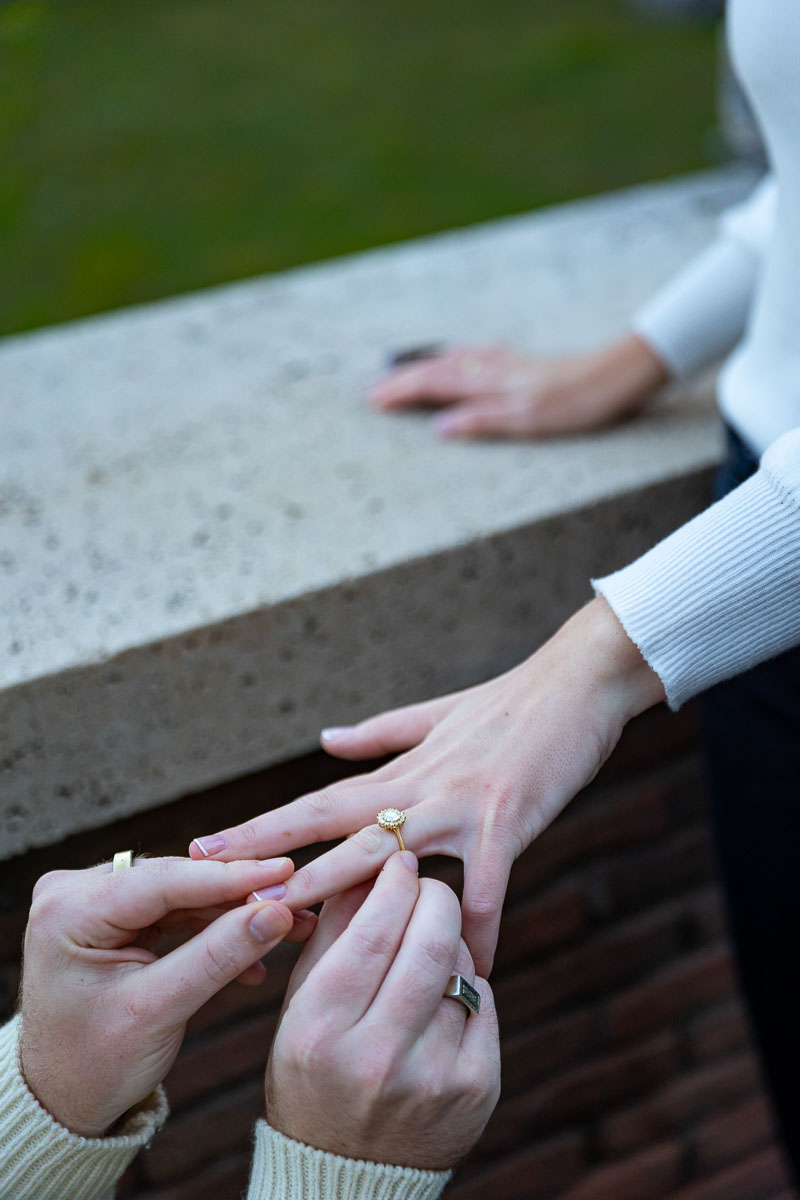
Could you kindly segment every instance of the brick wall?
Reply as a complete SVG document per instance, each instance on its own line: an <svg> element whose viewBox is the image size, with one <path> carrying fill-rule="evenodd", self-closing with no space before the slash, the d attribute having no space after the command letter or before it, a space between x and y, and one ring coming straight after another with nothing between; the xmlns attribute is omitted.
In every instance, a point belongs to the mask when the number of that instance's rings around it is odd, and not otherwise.
<svg viewBox="0 0 800 1200"><path fill-rule="evenodd" d="M676 717L657 710L633 723L606 769L521 859L513 872L494 978L503 1035L503 1098L479 1146L446 1193L450 1200L546 1200L656 1200L792 1200L737 994L710 850L693 713L689 710ZM196 1016L168 1085L173 1114L165 1130L128 1172L118 1195L153 1200L218 1200L236 1196L246 1186L249 1130L261 1108L263 1065L294 951L281 947L270 959L269 981L256 990L232 986ZM184 853L189 839L334 779L341 768L318 754L5 863L0 888L0 1000L9 1014L16 995L19 947L30 890L38 875L55 867L88 865L127 845L155 853ZM458 887L455 864L439 861L431 869Z"/></svg>

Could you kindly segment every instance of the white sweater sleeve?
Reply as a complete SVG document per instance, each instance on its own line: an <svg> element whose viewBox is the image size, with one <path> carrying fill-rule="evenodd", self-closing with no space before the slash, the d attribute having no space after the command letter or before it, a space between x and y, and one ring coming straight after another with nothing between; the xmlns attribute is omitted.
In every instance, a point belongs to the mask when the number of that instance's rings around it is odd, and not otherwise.
<svg viewBox="0 0 800 1200"><path fill-rule="evenodd" d="M104 1200L111 1197L118 1179L138 1151L149 1142L166 1118L168 1110L164 1093L160 1088L133 1112L116 1135L103 1138L84 1138L64 1128L41 1106L26 1084L19 1063L19 1016L0 1028L0 1200Z"/></svg>
<svg viewBox="0 0 800 1200"><path fill-rule="evenodd" d="M777 180L770 173L757 186L746 201L723 214L718 238L665 285L633 318L633 328L655 351L677 379L685 379L705 365L723 356L735 345L744 332L758 277L761 259L773 226L777 201Z"/></svg>
<svg viewBox="0 0 800 1200"><path fill-rule="evenodd" d="M379 1164L346 1158L316 1149L288 1138L261 1120L256 1125L255 1146L247 1200L437 1200L451 1175L450 1171L433 1171Z"/></svg>
<svg viewBox="0 0 800 1200"><path fill-rule="evenodd" d="M676 709L690 697L800 643L800 427L776 439L764 455L758 472L734 491L683 526L630 565L605 578L592 581L596 592L605 597L626 631L663 682L670 707Z"/></svg>

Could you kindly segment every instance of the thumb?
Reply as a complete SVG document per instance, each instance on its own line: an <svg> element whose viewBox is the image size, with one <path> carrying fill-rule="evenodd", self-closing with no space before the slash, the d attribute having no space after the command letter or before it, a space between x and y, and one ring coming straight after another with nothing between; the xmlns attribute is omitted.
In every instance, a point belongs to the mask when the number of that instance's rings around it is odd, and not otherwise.
<svg viewBox="0 0 800 1200"><path fill-rule="evenodd" d="M324 729L321 734L322 747L330 754L337 757L354 760L381 756L409 749L419 744L450 711L460 697L454 694L429 701L403 707L380 714L352 726Z"/></svg>
<svg viewBox="0 0 800 1200"><path fill-rule="evenodd" d="M262 904L242 905L221 916L190 940L138 973L138 978L143 980L149 999L168 1020L185 1022L207 1001L275 947L293 927L293 915L286 905L273 901Z"/></svg>

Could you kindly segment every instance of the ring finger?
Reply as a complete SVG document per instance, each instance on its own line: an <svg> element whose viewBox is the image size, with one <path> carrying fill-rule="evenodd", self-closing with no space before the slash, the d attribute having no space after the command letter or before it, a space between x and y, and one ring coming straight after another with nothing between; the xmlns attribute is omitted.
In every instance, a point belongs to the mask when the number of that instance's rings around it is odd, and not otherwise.
<svg viewBox="0 0 800 1200"><path fill-rule="evenodd" d="M399 848L395 835L375 824L366 826L335 847L296 872L287 882L287 891L284 901L292 910L308 907L375 877L389 857ZM405 825L403 831L406 848L418 855L433 853L440 849L437 843L437 831L419 808L414 810L413 833L406 834Z"/></svg>

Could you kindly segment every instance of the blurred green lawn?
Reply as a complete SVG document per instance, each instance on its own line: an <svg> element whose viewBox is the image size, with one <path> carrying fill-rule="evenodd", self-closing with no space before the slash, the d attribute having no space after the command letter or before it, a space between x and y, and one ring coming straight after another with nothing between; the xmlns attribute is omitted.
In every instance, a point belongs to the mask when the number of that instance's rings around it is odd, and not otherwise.
<svg viewBox="0 0 800 1200"><path fill-rule="evenodd" d="M14 331L451 227L702 166L707 162L714 115L714 28L650 23L631 14L620 0L118 0L17 0L0 6L0 329Z"/></svg>

